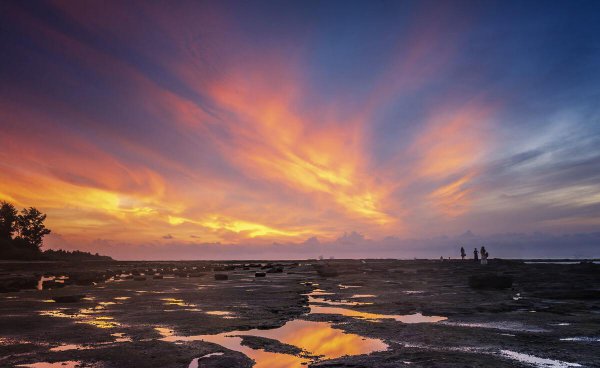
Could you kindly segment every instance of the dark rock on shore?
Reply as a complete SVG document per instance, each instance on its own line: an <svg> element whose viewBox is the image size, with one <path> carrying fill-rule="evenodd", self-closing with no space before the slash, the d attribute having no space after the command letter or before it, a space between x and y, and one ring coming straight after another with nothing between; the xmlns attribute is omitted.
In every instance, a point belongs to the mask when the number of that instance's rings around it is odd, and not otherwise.
<svg viewBox="0 0 600 368"><path fill-rule="evenodd" d="M486 274L482 275L473 275L469 277L469 287L476 289L506 289L511 287L513 283L513 278L510 276L499 275L493 274Z"/></svg>
<svg viewBox="0 0 600 368"><path fill-rule="evenodd" d="M12 277L0 279L0 293L14 292L25 289L33 289L37 288L38 278L32 277L23 276L21 277Z"/></svg>
<svg viewBox="0 0 600 368"><path fill-rule="evenodd" d="M245 336L241 335L242 341L241 345L247 346L253 349L260 349L264 350L268 352L279 353L294 355L302 355L306 353L303 350L295 346L279 342L278 340L263 337L253 336Z"/></svg>
<svg viewBox="0 0 600 368"><path fill-rule="evenodd" d="M56 296L52 297L52 301L53 300L57 303L75 303L81 301L87 295L83 294L80 294L82 295L74 295Z"/></svg>
<svg viewBox="0 0 600 368"><path fill-rule="evenodd" d="M227 274L214 274L214 279L217 280L228 280L228 278L229 278Z"/></svg>

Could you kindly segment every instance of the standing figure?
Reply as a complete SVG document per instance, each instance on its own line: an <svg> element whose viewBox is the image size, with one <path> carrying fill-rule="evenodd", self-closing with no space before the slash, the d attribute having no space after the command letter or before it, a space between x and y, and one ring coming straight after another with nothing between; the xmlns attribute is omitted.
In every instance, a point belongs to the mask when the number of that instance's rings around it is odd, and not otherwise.
<svg viewBox="0 0 600 368"><path fill-rule="evenodd" d="M474 252L474 260L476 263L479 259L478 255L478 251L475 247Z"/></svg>
<svg viewBox="0 0 600 368"><path fill-rule="evenodd" d="M466 256L466 253L463 247L461 247L460 252L462 261L463 260L464 260Z"/></svg>
<svg viewBox="0 0 600 368"><path fill-rule="evenodd" d="M483 265L487 265L487 262L488 254L484 246L482 246L480 251L481 255L481 264Z"/></svg>

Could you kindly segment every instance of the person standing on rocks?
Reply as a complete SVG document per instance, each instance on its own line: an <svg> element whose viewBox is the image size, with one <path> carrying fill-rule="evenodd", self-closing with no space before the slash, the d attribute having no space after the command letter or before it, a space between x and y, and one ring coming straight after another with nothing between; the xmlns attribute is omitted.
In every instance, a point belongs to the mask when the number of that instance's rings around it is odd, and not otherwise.
<svg viewBox="0 0 600 368"><path fill-rule="evenodd" d="M488 255L487 251L484 246L482 246L480 251L481 255L481 264L483 265L487 265L487 261Z"/></svg>
<svg viewBox="0 0 600 368"><path fill-rule="evenodd" d="M476 263L479 259L478 255L478 251L476 247L474 250L474 260Z"/></svg>
<svg viewBox="0 0 600 368"><path fill-rule="evenodd" d="M466 253L463 247L461 247L460 252L462 261L463 260L464 260L466 256Z"/></svg>

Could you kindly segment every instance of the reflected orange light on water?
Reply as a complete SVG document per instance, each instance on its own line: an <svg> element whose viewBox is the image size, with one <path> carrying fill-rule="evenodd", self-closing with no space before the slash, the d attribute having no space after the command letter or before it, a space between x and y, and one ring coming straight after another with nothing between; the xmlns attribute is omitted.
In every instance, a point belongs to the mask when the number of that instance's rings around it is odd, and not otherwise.
<svg viewBox="0 0 600 368"><path fill-rule="evenodd" d="M215 335L180 336L174 335L172 331L166 328L159 328L155 329L163 336L161 340L170 342L187 341L205 341L214 343L235 351L239 351L255 361L254 368L302 368L310 359L287 354L273 353L258 349L253 349L243 345L241 336L255 336L277 340L282 343L292 345L301 349L309 356L320 356L324 359L332 359L349 355L368 354L372 352L385 350L389 347L383 341L345 332L339 329L332 328L330 323L299 320L292 320L279 328L267 330L232 331Z"/></svg>

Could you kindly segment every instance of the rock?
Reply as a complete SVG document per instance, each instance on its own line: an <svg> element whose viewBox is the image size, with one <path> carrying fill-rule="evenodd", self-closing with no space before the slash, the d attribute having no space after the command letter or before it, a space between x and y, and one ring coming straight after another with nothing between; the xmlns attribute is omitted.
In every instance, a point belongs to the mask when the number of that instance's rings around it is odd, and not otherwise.
<svg viewBox="0 0 600 368"><path fill-rule="evenodd" d="M66 286L65 283L61 282L58 282L54 280L50 280L48 281L44 281L43 284L43 289L54 289L63 288Z"/></svg>
<svg viewBox="0 0 600 368"><path fill-rule="evenodd" d="M255 275L255 277L266 277L266 273L264 272L256 272Z"/></svg>
<svg viewBox="0 0 600 368"><path fill-rule="evenodd" d="M226 274L214 274L214 279L217 280L228 280L228 275Z"/></svg>
<svg viewBox="0 0 600 368"><path fill-rule="evenodd" d="M81 301L87 295L83 294L79 294L81 295L74 295L58 296L52 297L53 300L58 303L73 303Z"/></svg>
<svg viewBox="0 0 600 368"><path fill-rule="evenodd" d="M95 283L103 282L105 278L104 274L95 272L75 272L70 274L69 275L68 282L76 285L85 286L89 286Z"/></svg>
<svg viewBox="0 0 600 368"><path fill-rule="evenodd" d="M274 267L269 269L265 272L270 273L281 273L283 272L283 268L281 267Z"/></svg>
<svg viewBox="0 0 600 368"><path fill-rule="evenodd" d="M305 352L303 350L295 346L279 342L278 340L263 337L253 336L240 336L242 340L241 345L249 347L256 350L263 350L269 352L285 354L294 355L301 355Z"/></svg>
<svg viewBox="0 0 600 368"><path fill-rule="evenodd" d="M36 289L38 282L38 278L32 277L22 276L24 277L12 277L0 279L0 293L13 292L18 291L24 289Z"/></svg>
<svg viewBox="0 0 600 368"><path fill-rule="evenodd" d="M483 275L474 275L470 276L468 282L470 287L476 289L506 289L511 287L514 279L510 276L499 275L493 274L485 274Z"/></svg>
<svg viewBox="0 0 600 368"><path fill-rule="evenodd" d="M313 265L316 270L318 275L322 277L335 277L339 275L339 273L336 269L331 266L327 265Z"/></svg>

